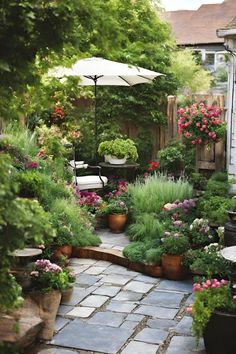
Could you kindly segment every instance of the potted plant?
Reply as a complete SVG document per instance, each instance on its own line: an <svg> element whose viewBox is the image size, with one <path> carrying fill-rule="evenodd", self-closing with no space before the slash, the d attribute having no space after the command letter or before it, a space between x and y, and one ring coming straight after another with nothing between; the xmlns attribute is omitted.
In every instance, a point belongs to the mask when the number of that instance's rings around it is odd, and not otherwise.
<svg viewBox="0 0 236 354"><path fill-rule="evenodd" d="M189 241L188 241L187 237L176 232L165 232L165 236L162 241L162 250L163 248L162 263L163 273L168 279L177 280L183 279L185 276L184 268L182 264L184 254L190 247Z"/></svg>
<svg viewBox="0 0 236 354"><path fill-rule="evenodd" d="M210 243L214 240L214 237L212 233L209 225L209 221L206 219L200 218L202 219L197 218L193 220L193 221L189 227L188 234L192 248L199 248L205 246Z"/></svg>
<svg viewBox="0 0 236 354"><path fill-rule="evenodd" d="M40 339L48 340L52 338L54 329L54 323L59 305L61 300L61 292L66 289L72 286L74 278L74 276L68 269L64 268L64 269L56 264L52 263L46 259L42 259L36 261L30 274L32 281L32 291L29 296L38 304L39 308L39 316L44 320L44 325L40 334Z"/></svg>
<svg viewBox="0 0 236 354"><path fill-rule="evenodd" d="M126 204L122 199L117 198L110 201L109 201L107 205L104 209L104 213L108 214L108 225L111 231L115 233L119 233L123 232L127 221L128 215L128 208Z"/></svg>
<svg viewBox="0 0 236 354"><path fill-rule="evenodd" d="M232 294L229 282L223 279L220 281L216 279L206 279L205 281L194 284L193 289L196 294L194 304L188 308L188 312L192 314L193 320L192 328L198 344L200 337L203 336L207 353L212 354L231 354L235 352L236 342L235 332L236 324L236 296Z"/></svg>
<svg viewBox="0 0 236 354"><path fill-rule="evenodd" d="M101 142L99 145L98 150L99 155L104 156L105 156L105 160L111 164L124 164L128 158L128 160L137 161L138 157L137 149L133 140L129 139L124 139L116 138L116 139L108 141Z"/></svg>

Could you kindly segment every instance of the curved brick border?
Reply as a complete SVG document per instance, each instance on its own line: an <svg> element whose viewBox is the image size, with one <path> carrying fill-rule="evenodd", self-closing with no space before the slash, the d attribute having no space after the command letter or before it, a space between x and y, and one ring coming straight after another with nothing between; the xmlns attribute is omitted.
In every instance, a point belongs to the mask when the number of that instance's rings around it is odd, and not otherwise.
<svg viewBox="0 0 236 354"><path fill-rule="evenodd" d="M109 262L123 266L135 271L149 275L155 277L162 277L162 268L159 266L146 265L141 263L128 261L130 260L124 257L121 251L113 249L106 249L98 247L85 247L81 248L77 247L73 247L73 256L80 258L89 258L99 260L109 261Z"/></svg>

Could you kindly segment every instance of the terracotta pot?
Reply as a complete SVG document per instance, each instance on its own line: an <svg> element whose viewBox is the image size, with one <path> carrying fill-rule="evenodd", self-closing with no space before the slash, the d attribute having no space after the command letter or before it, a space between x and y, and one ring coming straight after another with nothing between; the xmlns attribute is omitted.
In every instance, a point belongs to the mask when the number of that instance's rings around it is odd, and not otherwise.
<svg viewBox="0 0 236 354"><path fill-rule="evenodd" d="M124 231L128 216L126 215L128 214L109 214L108 217L108 225L111 231L115 233L120 233Z"/></svg>
<svg viewBox="0 0 236 354"><path fill-rule="evenodd" d="M129 265L129 269L130 269L137 272L144 273L145 273L145 264L137 262L132 262L130 261Z"/></svg>
<svg viewBox="0 0 236 354"><path fill-rule="evenodd" d="M58 246L55 251L53 255L53 258L56 259L60 258L60 256L66 256L67 258L71 258L72 252L72 245L64 245L62 246Z"/></svg>
<svg viewBox="0 0 236 354"><path fill-rule="evenodd" d="M145 273L148 275L155 277L162 277L163 273L162 271L162 267L159 265L145 265Z"/></svg>
<svg viewBox="0 0 236 354"><path fill-rule="evenodd" d="M53 336L55 320L60 303L61 299L61 292L56 290L50 290L52 291L46 293L38 292L34 292L30 294L30 296L37 304L39 308L39 315L40 317L44 322L42 329L39 334L39 338L45 340L51 340Z"/></svg>
<svg viewBox="0 0 236 354"><path fill-rule="evenodd" d="M235 353L236 343L235 329L236 327L236 314L231 314L224 312L219 311L215 311L207 324L203 334L204 342L206 349L207 353L212 354L231 354Z"/></svg>
<svg viewBox="0 0 236 354"><path fill-rule="evenodd" d="M185 278L186 274L182 265L183 255L174 255L164 254L162 257L162 268L164 276L168 279L173 280L180 280Z"/></svg>

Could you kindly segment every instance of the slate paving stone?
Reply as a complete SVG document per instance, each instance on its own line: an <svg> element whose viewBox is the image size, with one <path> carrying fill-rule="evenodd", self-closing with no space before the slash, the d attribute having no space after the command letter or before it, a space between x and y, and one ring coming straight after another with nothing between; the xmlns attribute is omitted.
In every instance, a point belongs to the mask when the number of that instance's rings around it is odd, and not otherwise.
<svg viewBox="0 0 236 354"><path fill-rule="evenodd" d="M127 321L132 321L139 322L143 320L145 316L144 315L134 314L128 314L126 318Z"/></svg>
<svg viewBox="0 0 236 354"><path fill-rule="evenodd" d="M39 354L78 354L78 352L73 351L64 349L56 348L53 348L49 349L44 349L41 351L37 353Z"/></svg>
<svg viewBox="0 0 236 354"><path fill-rule="evenodd" d="M112 297L116 295L121 289L121 287L111 286L101 285L103 286L101 286L94 291L93 294L109 296Z"/></svg>
<svg viewBox="0 0 236 354"><path fill-rule="evenodd" d="M99 312L95 313L93 317L90 318L87 322L87 323L92 324L98 324L110 326L115 327L119 327L122 323L123 322L126 315L125 314L110 312L111 311L107 311L103 312Z"/></svg>
<svg viewBox="0 0 236 354"><path fill-rule="evenodd" d="M184 297L184 294L173 292L155 291L153 291L147 295L141 302L142 304L155 305L162 306L170 308L177 308L179 307L181 302Z"/></svg>
<svg viewBox="0 0 236 354"><path fill-rule="evenodd" d="M62 317L61 316L57 316L54 324L54 331L58 331L57 332L63 328L64 326L70 322L70 320Z"/></svg>
<svg viewBox="0 0 236 354"><path fill-rule="evenodd" d="M112 249L113 245L114 244L110 244L102 243L100 246L100 248L108 249Z"/></svg>
<svg viewBox="0 0 236 354"><path fill-rule="evenodd" d="M67 300L67 299L63 301L62 300L62 304L75 306L76 305L80 303L82 301L96 289L95 285L87 288L83 288L78 286L74 286L73 288L73 292L71 297Z"/></svg>
<svg viewBox="0 0 236 354"><path fill-rule="evenodd" d="M195 293L192 293L187 299L185 304L188 305L194 304L193 303L195 299Z"/></svg>
<svg viewBox="0 0 236 354"><path fill-rule="evenodd" d="M132 281L124 287L124 290L129 290L135 292L142 293L146 293L154 286L153 284L149 284L137 281Z"/></svg>
<svg viewBox="0 0 236 354"><path fill-rule="evenodd" d="M66 314L73 309L73 306L60 305L58 309L58 315L64 315Z"/></svg>
<svg viewBox="0 0 236 354"><path fill-rule="evenodd" d="M73 317L77 317L86 318L90 316L95 310L95 308L89 307L75 307L74 309L67 313L67 316Z"/></svg>
<svg viewBox="0 0 236 354"><path fill-rule="evenodd" d="M177 325L175 329L175 331L179 334L187 334L191 335L192 333L191 329L192 325L192 317L188 316L184 316L181 320Z"/></svg>
<svg viewBox="0 0 236 354"><path fill-rule="evenodd" d="M168 332L160 329L145 328L137 334L134 339L134 340L143 342L148 343L155 344L159 344L163 342L167 338L168 334Z"/></svg>
<svg viewBox="0 0 236 354"><path fill-rule="evenodd" d="M51 344L72 348L84 350L100 352L110 354L116 354L126 342L131 335L133 330L112 327L101 325L97 325L89 324L83 321L79 320L75 320L72 322L58 333L51 342ZM147 354L147 352L143 352L143 353Z"/></svg>
<svg viewBox="0 0 236 354"><path fill-rule="evenodd" d="M137 275L137 272L135 272L127 270L127 268L122 266L114 265L110 265L109 268L108 266L104 272L104 274L118 274L131 275L129 276L133 277Z"/></svg>
<svg viewBox="0 0 236 354"><path fill-rule="evenodd" d="M148 276L141 274L139 274L135 279L135 281L140 281L145 283L158 284L156 283L160 282L160 278L156 278Z"/></svg>
<svg viewBox="0 0 236 354"><path fill-rule="evenodd" d="M72 268L74 273L77 275L77 274L82 273L90 267L90 265L73 265L69 267Z"/></svg>
<svg viewBox="0 0 236 354"><path fill-rule="evenodd" d="M70 264L77 264L88 265L92 265L96 263L97 261L92 259L78 258L74 258L70 259Z"/></svg>
<svg viewBox="0 0 236 354"><path fill-rule="evenodd" d="M112 262L99 260L95 262L97 263L94 265L98 266L107 267L111 265L111 263Z"/></svg>
<svg viewBox="0 0 236 354"><path fill-rule="evenodd" d="M170 344L165 354L191 354L206 354L204 347L203 341L201 339L199 346L199 350L195 350L195 339L194 337L180 336L174 336L171 340Z"/></svg>
<svg viewBox="0 0 236 354"><path fill-rule="evenodd" d="M154 318L167 319L174 319L179 310L178 309L166 308L164 307L152 306L143 305L134 311L134 313L142 314L154 317Z"/></svg>
<svg viewBox="0 0 236 354"><path fill-rule="evenodd" d="M150 343L144 343L136 341L132 341L122 350L121 354L156 354L157 351L159 347L158 345L148 344ZM179 352L178 354L180 354Z"/></svg>
<svg viewBox="0 0 236 354"><path fill-rule="evenodd" d="M140 300L143 296L143 294L135 292L129 291L120 291L119 294L114 297L113 300L122 301L136 301Z"/></svg>
<svg viewBox="0 0 236 354"><path fill-rule="evenodd" d="M106 268L107 267L103 267L95 265L96 266L93 266L89 268L86 270L85 270L84 274L98 275L102 273Z"/></svg>
<svg viewBox="0 0 236 354"><path fill-rule="evenodd" d="M80 274L82 275L77 275L76 278L76 282L80 284L80 286L89 286L93 285L97 282L98 282L101 277L99 276L84 274Z"/></svg>
<svg viewBox="0 0 236 354"><path fill-rule="evenodd" d="M163 279L156 289L157 290L171 290L188 293L192 293L193 280L173 281L165 279L164 281Z"/></svg>
<svg viewBox="0 0 236 354"><path fill-rule="evenodd" d="M80 303L81 306L94 307L101 307L109 298L110 297L98 295L90 295L84 300Z"/></svg>
<svg viewBox="0 0 236 354"><path fill-rule="evenodd" d="M173 329L177 324L177 322L173 320L163 319L151 319L147 321L147 326L151 327L149 328L160 329L166 330Z"/></svg>
<svg viewBox="0 0 236 354"><path fill-rule="evenodd" d="M103 277L101 281L104 283L108 283L118 285L124 285L129 282L132 278L131 276L122 275L118 274L111 274Z"/></svg>
<svg viewBox="0 0 236 354"><path fill-rule="evenodd" d="M126 321L119 327L122 328L126 328L134 330L136 326L140 323L139 322L131 321Z"/></svg>
<svg viewBox="0 0 236 354"><path fill-rule="evenodd" d="M127 303L119 301L111 301L109 305L106 308L107 310L116 312L127 313L131 313L137 305L137 304L131 302Z"/></svg>

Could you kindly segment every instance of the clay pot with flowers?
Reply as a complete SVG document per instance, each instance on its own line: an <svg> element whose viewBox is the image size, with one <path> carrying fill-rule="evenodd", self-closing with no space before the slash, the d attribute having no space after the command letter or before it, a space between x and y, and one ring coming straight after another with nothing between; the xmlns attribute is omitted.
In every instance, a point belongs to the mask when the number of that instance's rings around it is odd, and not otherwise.
<svg viewBox="0 0 236 354"><path fill-rule="evenodd" d="M189 241L188 241L187 237L177 232L165 232L162 241L162 249L163 253L162 260L162 269L165 276L169 279L174 280L178 280L183 279L186 275L184 268L182 264L184 255L190 247Z"/></svg>
<svg viewBox="0 0 236 354"><path fill-rule="evenodd" d="M124 231L126 223L127 223L128 215L128 208L126 204L122 199L117 198L110 200L104 211L108 216L108 225L111 231L115 233L120 233Z"/></svg>
<svg viewBox="0 0 236 354"><path fill-rule="evenodd" d="M203 335L206 352L210 354L232 354L235 352L236 342L235 332L236 324L236 295L234 295L235 289L232 288L236 285L230 283L224 279L220 281L216 279L208 279L204 281L193 285L193 290L196 294L194 303L186 310L193 316L193 323L192 328L198 344L200 339Z"/></svg>

